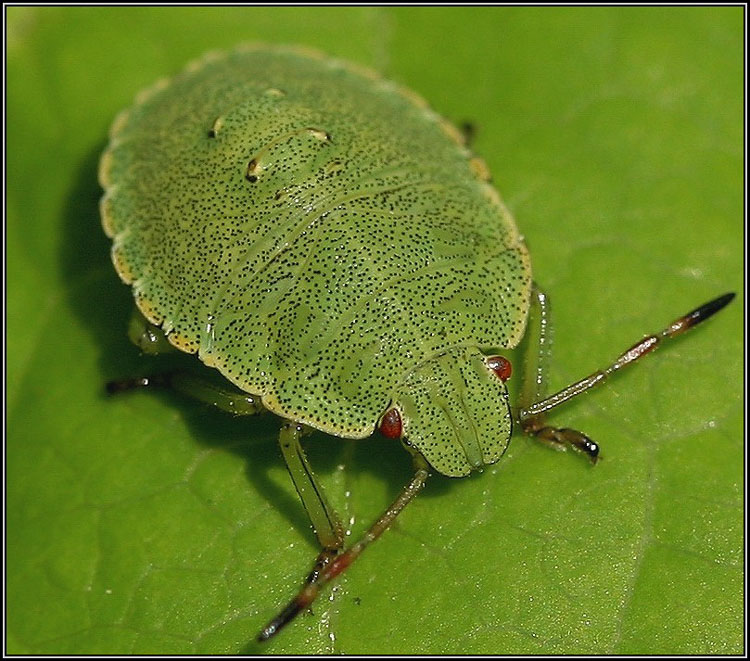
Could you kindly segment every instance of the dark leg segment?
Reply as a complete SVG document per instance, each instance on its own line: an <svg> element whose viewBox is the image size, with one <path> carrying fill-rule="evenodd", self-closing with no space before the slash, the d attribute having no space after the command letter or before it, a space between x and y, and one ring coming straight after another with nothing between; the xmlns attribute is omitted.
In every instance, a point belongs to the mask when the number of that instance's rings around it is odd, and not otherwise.
<svg viewBox="0 0 750 661"><path fill-rule="evenodd" d="M534 436L540 441L558 450L566 450L569 446L580 452L587 454L592 463L597 463L599 455L599 448L598 444L584 434L574 429L544 426L537 429L529 426L530 427L524 427L524 431Z"/></svg>

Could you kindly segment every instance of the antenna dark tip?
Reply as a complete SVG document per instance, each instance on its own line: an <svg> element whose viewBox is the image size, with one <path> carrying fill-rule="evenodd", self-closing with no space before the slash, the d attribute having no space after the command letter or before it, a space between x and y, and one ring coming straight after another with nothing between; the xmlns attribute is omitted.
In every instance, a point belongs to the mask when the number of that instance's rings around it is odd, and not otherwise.
<svg viewBox="0 0 750 661"><path fill-rule="evenodd" d="M734 292L730 292L716 298L702 305L684 316L685 324L685 329L690 328L707 319L722 309L732 301L736 295Z"/></svg>

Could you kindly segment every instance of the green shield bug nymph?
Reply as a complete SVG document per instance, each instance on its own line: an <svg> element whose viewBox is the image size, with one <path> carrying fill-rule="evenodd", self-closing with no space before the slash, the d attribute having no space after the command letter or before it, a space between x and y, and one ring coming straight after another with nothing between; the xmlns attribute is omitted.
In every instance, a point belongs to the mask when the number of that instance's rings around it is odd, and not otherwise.
<svg viewBox="0 0 750 661"><path fill-rule="evenodd" d="M109 383L110 392L148 385L168 386L221 409L247 415L267 410L282 418L279 445L322 548L300 592L258 635L267 640L316 598L322 587L346 569L420 491L430 470L457 478L500 460L510 440L512 425L561 450L571 446L596 461L600 448L581 432L546 425L545 412L605 380L611 374L720 310L734 295L719 296L635 344L606 367L547 398L543 392L547 311L545 295L532 283L529 255L512 217L491 184L485 163L470 152L458 130L434 113L418 96L370 71L296 48L258 46L205 56L169 81L159 81L116 118L100 166L102 224L113 243L112 258L119 276L132 287L138 311L129 334L144 352L156 353L174 348L193 354L232 382L218 388L196 373L175 372ZM343 525L324 497L299 443L308 427L355 440L376 432L401 440L415 463L414 477L361 539L345 550ZM511 408L506 388L512 365L497 352L517 346L531 317L538 351L526 362L518 405Z"/></svg>

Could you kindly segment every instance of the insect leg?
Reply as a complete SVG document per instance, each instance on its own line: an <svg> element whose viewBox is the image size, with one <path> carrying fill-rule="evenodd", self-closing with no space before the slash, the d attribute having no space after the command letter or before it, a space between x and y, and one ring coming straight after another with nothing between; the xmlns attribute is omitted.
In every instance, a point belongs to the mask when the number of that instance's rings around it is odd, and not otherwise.
<svg viewBox="0 0 750 661"><path fill-rule="evenodd" d="M170 388L199 401L235 415L256 415L264 410L260 397L243 392L230 386L219 386L204 378L182 370L175 370L143 377L117 380L106 383L107 393L113 394L139 388Z"/></svg>
<svg viewBox="0 0 750 661"><path fill-rule="evenodd" d="M635 343L606 368L595 371L583 379L570 385L549 397L530 403L524 401L518 415L518 420L525 432L532 434L541 440L563 449L567 446L571 446L586 453L593 462L597 461L600 446L580 432L571 429L550 427L544 424L544 416L546 412L601 383L615 372L636 361L657 348L664 340L675 337L704 321L726 306L734 297L735 293L727 293L704 304L677 319L656 334L649 335Z"/></svg>
<svg viewBox="0 0 750 661"><path fill-rule="evenodd" d="M414 476L393 502L364 535L364 536L346 551L334 559L325 567L317 581L313 582L306 582L293 600L262 630L257 639L262 642L271 638L298 614L312 603L326 584L335 578L351 565L370 543L374 541L387 529L402 510L421 490L428 476L428 472L424 462L420 462Z"/></svg>
<svg viewBox="0 0 750 661"><path fill-rule="evenodd" d="M550 304L547 296L536 283L532 283L532 304L529 316L527 330L527 345L524 357L521 392L519 398L519 408L524 409L545 396L548 366L552 342L552 328L550 322Z"/></svg>
<svg viewBox="0 0 750 661"><path fill-rule="evenodd" d="M154 355L173 352L178 350L167 339L165 334L161 328L153 324L146 319L137 307L134 307L128 326L128 336L132 343L136 345L143 354Z"/></svg>
<svg viewBox="0 0 750 661"><path fill-rule="evenodd" d="M307 578L307 583L313 583L319 580L322 571L340 552L344 543L344 529L337 514L327 502L323 489L319 484L308 462L300 442L303 427L299 424L288 422L283 425L280 432L279 443L289 472L295 487L309 516L318 540L323 548Z"/></svg>
<svg viewBox="0 0 750 661"><path fill-rule="evenodd" d="M477 132L477 126L473 122L469 121L463 121L459 127L461 133L463 137L464 143L467 147L471 148L473 146L474 142Z"/></svg>
<svg viewBox="0 0 750 661"><path fill-rule="evenodd" d="M235 415L253 415L264 411L260 397L246 393L227 384L219 385L207 379L182 370L172 370L143 377L114 380L106 384L106 391L112 394L139 388L170 388L199 401ZM169 342L161 328L149 322L135 306L128 328L129 339L144 353L154 355L178 350Z"/></svg>
<svg viewBox="0 0 750 661"><path fill-rule="evenodd" d="M547 295L536 283L532 283L532 298L527 330L527 344L525 353L521 388L517 418L522 429L542 442L558 450L564 450L571 446L588 454L592 461L596 461L598 454L598 448L594 442L583 434L575 430L546 426L544 411L524 416L527 409L546 395L548 366L552 342L552 327L550 321L550 304Z"/></svg>

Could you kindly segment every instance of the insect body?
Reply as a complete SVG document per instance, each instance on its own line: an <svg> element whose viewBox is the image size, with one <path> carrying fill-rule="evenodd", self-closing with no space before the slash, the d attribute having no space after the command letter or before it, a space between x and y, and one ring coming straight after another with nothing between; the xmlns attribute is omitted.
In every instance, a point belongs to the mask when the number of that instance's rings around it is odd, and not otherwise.
<svg viewBox="0 0 750 661"><path fill-rule="evenodd" d="M368 71L295 48L250 47L204 58L168 82L159 81L116 119L100 167L102 223L113 242L112 257L118 273L132 288L140 314L130 335L144 350L163 349L166 342L219 370L241 393L208 386L199 377L178 373L110 384L113 391L141 385L168 385L235 413L273 412L284 419L279 444L323 549L300 593L260 634L268 639L314 599L322 586L346 568L419 491L430 469L456 478L499 460L509 443L513 418L527 431L556 446L572 445L596 459L599 446L579 432L546 426L544 412L605 379L608 374L650 351L662 338L677 334L723 307L733 295L720 297L631 348L609 367L547 399L541 399L539 369L527 370L520 409L513 415L505 386L511 365L496 352L516 346L523 335L532 302L544 317L544 295L532 285L528 252L512 218L489 181L486 165L465 146L460 132L429 109L418 96ZM387 436L401 439L415 461L415 477L362 540L343 552L343 527L322 494L298 442L304 425L347 438L366 438L378 428Z"/></svg>

